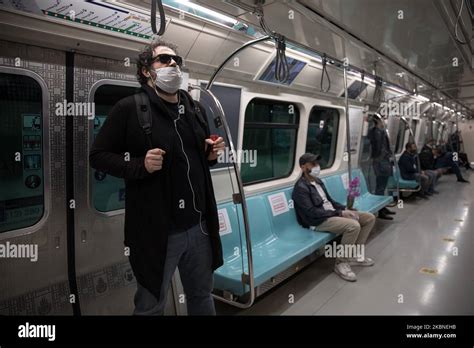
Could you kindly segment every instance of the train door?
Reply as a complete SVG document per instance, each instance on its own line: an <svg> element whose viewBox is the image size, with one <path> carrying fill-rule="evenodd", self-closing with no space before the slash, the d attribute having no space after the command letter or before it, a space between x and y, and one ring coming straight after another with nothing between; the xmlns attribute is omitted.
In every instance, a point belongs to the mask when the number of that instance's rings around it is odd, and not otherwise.
<svg viewBox="0 0 474 348"><path fill-rule="evenodd" d="M0 244L0 280L0 314L13 315L44 315L55 314L72 315L68 277L66 179L66 153L65 116L61 107L66 99L65 66L65 53L60 51L10 42L0 41Z"/></svg>

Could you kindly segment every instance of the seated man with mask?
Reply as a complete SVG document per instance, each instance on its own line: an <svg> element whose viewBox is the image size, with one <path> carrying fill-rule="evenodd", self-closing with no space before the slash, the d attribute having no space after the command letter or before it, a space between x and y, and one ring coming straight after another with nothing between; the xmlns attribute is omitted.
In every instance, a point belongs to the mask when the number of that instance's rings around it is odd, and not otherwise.
<svg viewBox="0 0 474 348"><path fill-rule="evenodd" d="M296 183L294 188L292 197L294 202L297 219L302 226L307 228L314 225L318 231L332 232L338 235L342 235L341 245L345 246L355 246L359 245L360 249L364 250L364 246L369 234L375 223L375 216L371 213L348 210L342 205L332 199L328 193L323 183L318 177L320 170L319 161L322 156L306 153L300 157L299 162L302 172L302 176ZM363 256L363 254L356 257L345 255L342 257L337 257L334 270L343 280L353 281L357 280L355 273L352 271L351 266L372 266L375 262L371 259Z"/></svg>

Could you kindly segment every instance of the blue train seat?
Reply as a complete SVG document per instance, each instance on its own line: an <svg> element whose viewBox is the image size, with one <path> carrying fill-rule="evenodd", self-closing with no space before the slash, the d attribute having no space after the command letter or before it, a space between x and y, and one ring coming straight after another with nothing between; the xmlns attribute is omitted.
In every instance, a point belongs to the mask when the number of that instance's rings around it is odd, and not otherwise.
<svg viewBox="0 0 474 348"><path fill-rule="evenodd" d="M250 233L252 240L252 250L254 270L254 285L258 286L282 272L300 260L317 250L335 237L333 233L314 231L301 227L296 220L296 215L290 201L293 187L277 190L262 195L250 197L246 199L248 211ZM239 224L243 230L243 223L240 205L237 209L231 202L218 206L222 221L222 214L227 214L233 232L221 235L225 264L214 272L214 288L229 291L237 295L242 295L250 290L248 285L243 285L241 280L243 271L248 274L248 266L244 233L239 237Z"/></svg>
<svg viewBox="0 0 474 348"><path fill-rule="evenodd" d="M405 189L416 190L419 186L419 185L418 181L414 180L406 180L401 177L399 168L397 163L397 169L394 174L394 176L390 176L387 187L392 190L397 188L397 180L399 183L399 188L401 189Z"/></svg>
<svg viewBox="0 0 474 348"><path fill-rule="evenodd" d="M373 213L378 211L393 202L393 198L390 196L382 196L371 194L368 189L364 175L360 169L352 169L352 178L359 177L360 179L360 196L355 199L354 208L360 211L365 211ZM322 179L326 186L328 192L333 199L342 204L347 205L347 190L344 186L343 179L344 172L338 173L322 178Z"/></svg>
<svg viewBox="0 0 474 348"><path fill-rule="evenodd" d="M314 231L304 228L298 224L291 198L293 186L246 198L248 211L249 225L251 239L254 270L254 285L258 286L282 272L300 260L322 247L337 236L332 233L321 231ZM224 265L214 272L214 287L240 296L249 291L248 285L243 285L242 278L243 273L248 274L248 267L246 243L244 233L240 234L244 226L240 206L232 203L218 205L224 258ZM379 196L369 193L367 187L365 179L360 169L353 169L353 177L359 176L361 196L356 199L355 208L362 211L376 212L392 202L392 198L388 196ZM330 196L342 204L346 204L347 193L342 180L342 172L323 178Z"/></svg>

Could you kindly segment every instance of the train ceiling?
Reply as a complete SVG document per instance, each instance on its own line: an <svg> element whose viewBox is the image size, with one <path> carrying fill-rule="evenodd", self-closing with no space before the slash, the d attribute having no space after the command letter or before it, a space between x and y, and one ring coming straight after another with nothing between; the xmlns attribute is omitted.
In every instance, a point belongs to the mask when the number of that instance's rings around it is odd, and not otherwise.
<svg viewBox="0 0 474 348"><path fill-rule="evenodd" d="M472 70L472 40L465 45L457 44L454 38L454 25L460 0L396 0L304 0L284 1L262 0L265 20L270 28L306 46L339 59L348 58L350 64L370 72L374 72L385 80L411 91L415 89L433 100L467 114L474 114L474 78ZM252 0L163 0L167 8L167 28L165 38L178 44L182 55L186 57L190 67L201 74L210 74L232 51L259 34L250 29L260 30L257 17L252 12L258 1ZM148 28L150 0L90 1L46 0L28 1L14 0L11 4L28 4L33 9L22 9L27 12L37 12L55 23L57 18L43 11L50 6L60 5L102 7L103 16L112 16L116 7L130 8L127 19L143 25L132 27L124 20L119 26L128 31L119 35L108 27L108 37L91 33L78 35L78 31L59 25L53 31L41 23L32 20L20 21L15 17L9 18L10 23L4 27L0 16L0 27L5 38L14 40L21 36L24 42L49 43L62 48L75 45L78 52L90 53L100 49L101 42L107 46L106 55L117 56L134 50L149 38L150 33ZM230 76L237 71L252 81L270 59L273 45L263 44L238 54L241 59L239 69L228 66L223 76ZM201 4L239 22L232 28L200 20L195 16L187 16L185 21L179 19L178 12L169 7L176 4ZM319 90L320 67L309 63L297 77L291 87L297 90ZM465 6L458 30L463 39L473 30L470 13ZM333 87L329 93L338 97L342 89L342 75L340 70L329 67ZM369 86L363 99L370 99L373 93L373 86ZM80 46L70 40L75 35ZM129 36L127 41L118 38L125 35ZM289 21L289 11L293 11L293 18ZM457 58L457 66L453 66L453 58ZM3 1L0 7L7 5L9 1ZM32 37L32 31L39 32Z"/></svg>
<svg viewBox="0 0 474 348"><path fill-rule="evenodd" d="M351 63L368 71L373 71L375 66L376 72L385 79L411 91L415 89L442 104L451 107L454 101L457 110L467 108L472 116L474 109L474 77L473 70L472 8L470 0L465 0L458 27L458 36L461 41L468 41L465 45L457 43L453 34L461 0L306 0L282 1L266 0L263 5L266 20L269 27L291 38L297 39L308 46L341 59L348 57ZM211 0L196 0L201 4L230 15L237 16L242 20L258 26L258 20L252 11L258 1L252 0L227 0L223 2ZM294 10L294 20L288 20L289 10Z"/></svg>

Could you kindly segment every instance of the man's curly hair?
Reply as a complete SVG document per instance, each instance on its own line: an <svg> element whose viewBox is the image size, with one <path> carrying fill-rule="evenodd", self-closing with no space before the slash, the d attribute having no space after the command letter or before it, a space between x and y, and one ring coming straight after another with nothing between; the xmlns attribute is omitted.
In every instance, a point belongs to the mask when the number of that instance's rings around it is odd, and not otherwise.
<svg viewBox="0 0 474 348"><path fill-rule="evenodd" d="M153 52L156 47L162 46L166 46L174 51L178 54L177 50L177 46L173 44L161 39L162 38L157 37L148 44L139 52L138 57L136 61L137 67L137 79L140 84L146 84L148 79L142 72L142 68L147 68L145 69L150 70L152 62Z"/></svg>

